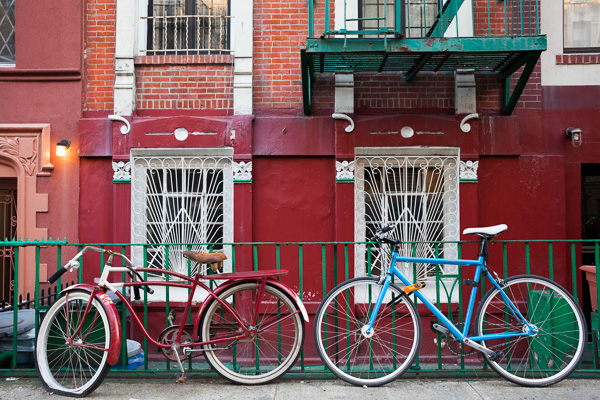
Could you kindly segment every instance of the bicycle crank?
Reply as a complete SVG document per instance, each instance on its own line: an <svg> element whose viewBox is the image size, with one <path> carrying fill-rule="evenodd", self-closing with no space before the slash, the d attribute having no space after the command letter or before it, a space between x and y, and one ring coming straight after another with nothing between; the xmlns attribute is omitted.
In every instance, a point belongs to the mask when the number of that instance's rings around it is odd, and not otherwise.
<svg viewBox="0 0 600 400"><path fill-rule="evenodd" d="M183 351L186 349L179 346L174 349L172 345L175 344L180 325L171 325L162 331L158 339L158 343L169 345L169 348L165 348L161 347L160 349L167 359L174 361L186 360L189 356L189 352ZM193 341L191 332L193 329L193 325L185 325L181 335L180 344L192 343ZM176 350L178 354L174 354Z"/></svg>

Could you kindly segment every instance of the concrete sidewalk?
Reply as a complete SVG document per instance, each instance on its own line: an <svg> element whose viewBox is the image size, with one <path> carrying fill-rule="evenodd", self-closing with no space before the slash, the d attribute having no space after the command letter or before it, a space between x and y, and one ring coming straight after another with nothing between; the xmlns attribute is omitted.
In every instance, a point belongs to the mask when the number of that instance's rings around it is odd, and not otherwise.
<svg viewBox="0 0 600 400"><path fill-rule="evenodd" d="M420 379L399 379L385 386L376 388L366 388L351 386L339 380L303 380L281 379L271 384L249 387L230 384L226 380L203 378L190 378L183 384L175 384L173 379L118 379L108 378L87 399L136 400L188 399L217 400L239 400L243 399L262 400L293 400L332 399L347 400L408 399L412 400L427 399L456 399L460 400L483 399L512 399L577 400L600 399L600 380L580 379L569 379L547 388L524 388L500 379L483 379L479 380L467 379L438 380ZM0 400L45 399L64 398L61 396L51 395L42 388L39 380L35 378L19 378L15 380L3 378L0 382Z"/></svg>

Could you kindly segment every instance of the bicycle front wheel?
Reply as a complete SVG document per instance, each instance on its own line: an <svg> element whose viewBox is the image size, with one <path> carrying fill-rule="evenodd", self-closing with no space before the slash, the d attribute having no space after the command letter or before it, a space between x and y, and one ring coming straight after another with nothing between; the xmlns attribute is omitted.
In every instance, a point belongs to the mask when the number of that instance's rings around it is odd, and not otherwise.
<svg viewBox="0 0 600 400"><path fill-rule="evenodd" d="M239 339L234 338L243 334L241 326L230 312L218 301L213 299L204 312L201 328L202 341L212 341L212 344L205 345L205 357L212 367L222 376L236 383L249 384L261 384L275 379L287 372L297 360L304 342L304 321L297 305L285 292L267 283L261 297L260 292L260 282L244 282L226 289L219 295L219 299L233 308L246 328L251 332L250 337ZM260 306L256 308L260 297Z"/></svg>
<svg viewBox="0 0 600 400"><path fill-rule="evenodd" d="M372 334L363 334L362 329L368 322L374 305L382 288L377 279L364 277L350 280L339 285L330 292L321 303L315 317L314 330L315 343L320 358L330 371L343 380L354 385L378 386L388 383L403 374L412 364L419 350L421 339L421 329L420 318L413 303L398 287L390 285L374 322Z"/></svg>
<svg viewBox="0 0 600 400"><path fill-rule="evenodd" d="M572 296L559 285L543 277L522 275L510 278L506 280L502 290L518 309L520 313L538 333L530 336L516 336L485 340L481 344L496 351L502 351L502 358L494 361L484 354L491 367L505 379L524 386L545 386L553 384L563 379L573 372L580 362L584 352L586 339L586 328L582 312ZM495 288L488 292L482 300L477 313L476 326L479 335L505 334L509 332L524 333L531 331L505 303L499 290Z"/></svg>
<svg viewBox="0 0 600 400"><path fill-rule="evenodd" d="M107 359L111 340L109 320L103 304L95 298L91 302L87 315L85 311L90 300L90 293L83 291L70 291L56 301L48 311L40 326L36 344L36 353L37 369L44 386L51 392L72 397L83 397L95 390L102 382L109 370Z"/></svg>

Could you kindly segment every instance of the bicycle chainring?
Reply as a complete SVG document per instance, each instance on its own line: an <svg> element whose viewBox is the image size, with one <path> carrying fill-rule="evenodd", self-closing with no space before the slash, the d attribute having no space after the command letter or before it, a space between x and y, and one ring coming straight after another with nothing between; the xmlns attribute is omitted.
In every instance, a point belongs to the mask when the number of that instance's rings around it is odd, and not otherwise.
<svg viewBox="0 0 600 400"><path fill-rule="evenodd" d="M180 325L171 325L162 331L157 341L162 344L166 344L170 345L175 343L179 329ZM193 342L191 331L192 331L193 327L192 325L185 325L181 337L180 344L184 344ZM175 351L171 348L161 348L160 349L166 358L172 361L178 361L175 355ZM186 360L191 355L183 353L183 348L180 347L177 351L181 361Z"/></svg>

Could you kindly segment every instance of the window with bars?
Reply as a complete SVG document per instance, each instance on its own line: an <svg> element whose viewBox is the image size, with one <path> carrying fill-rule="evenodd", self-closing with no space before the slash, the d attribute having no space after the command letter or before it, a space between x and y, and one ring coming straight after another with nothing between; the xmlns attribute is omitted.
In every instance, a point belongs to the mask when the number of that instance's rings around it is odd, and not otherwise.
<svg viewBox="0 0 600 400"><path fill-rule="evenodd" d="M232 241L232 179L231 158L214 156L200 157L176 157L172 156L158 157L139 156L133 158L132 167L132 234L134 243L146 243L146 258L149 267L164 268L192 276L197 272L182 255L183 251L188 249L196 252L222 251L228 254L231 249L223 247L223 243ZM138 262L145 254L138 252ZM205 274L209 271L200 271Z"/></svg>
<svg viewBox="0 0 600 400"><path fill-rule="evenodd" d="M448 243L459 239L458 213L458 151L453 149L444 149L441 155L404 155L409 150L381 148L374 149L358 148L356 152L356 178L355 182L356 210L356 241L361 242L368 241L375 233L376 229L393 223L396 227L388 235L403 242L399 249L401 255L428 258L456 258L457 248L456 243ZM391 261L389 248L368 247L364 245L357 247L357 276L378 276L384 267L389 266ZM434 281L436 274L436 266L431 264L398 265L406 276L417 281ZM440 266L440 273L453 273L456 267ZM420 154L427 150L414 150ZM382 155L373 155L379 151Z"/></svg>
<svg viewBox="0 0 600 400"><path fill-rule="evenodd" d="M600 0L564 0L564 48L565 52L595 52L600 51Z"/></svg>
<svg viewBox="0 0 600 400"><path fill-rule="evenodd" d="M15 4L16 0L0 0L0 65L11 65L15 63Z"/></svg>
<svg viewBox="0 0 600 400"><path fill-rule="evenodd" d="M229 0L148 0L147 33L147 55L165 55L170 54L183 55L228 53L230 49L230 11Z"/></svg>
<svg viewBox="0 0 600 400"><path fill-rule="evenodd" d="M433 24L437 16L440 5L439 0L359 0L359 30L379 30L383 28L401 33L406 37L425 37L428 31ZM397 25L396 16L396 9L397 5L400 9L400 13L403 17L401 21Z"/></svg>

